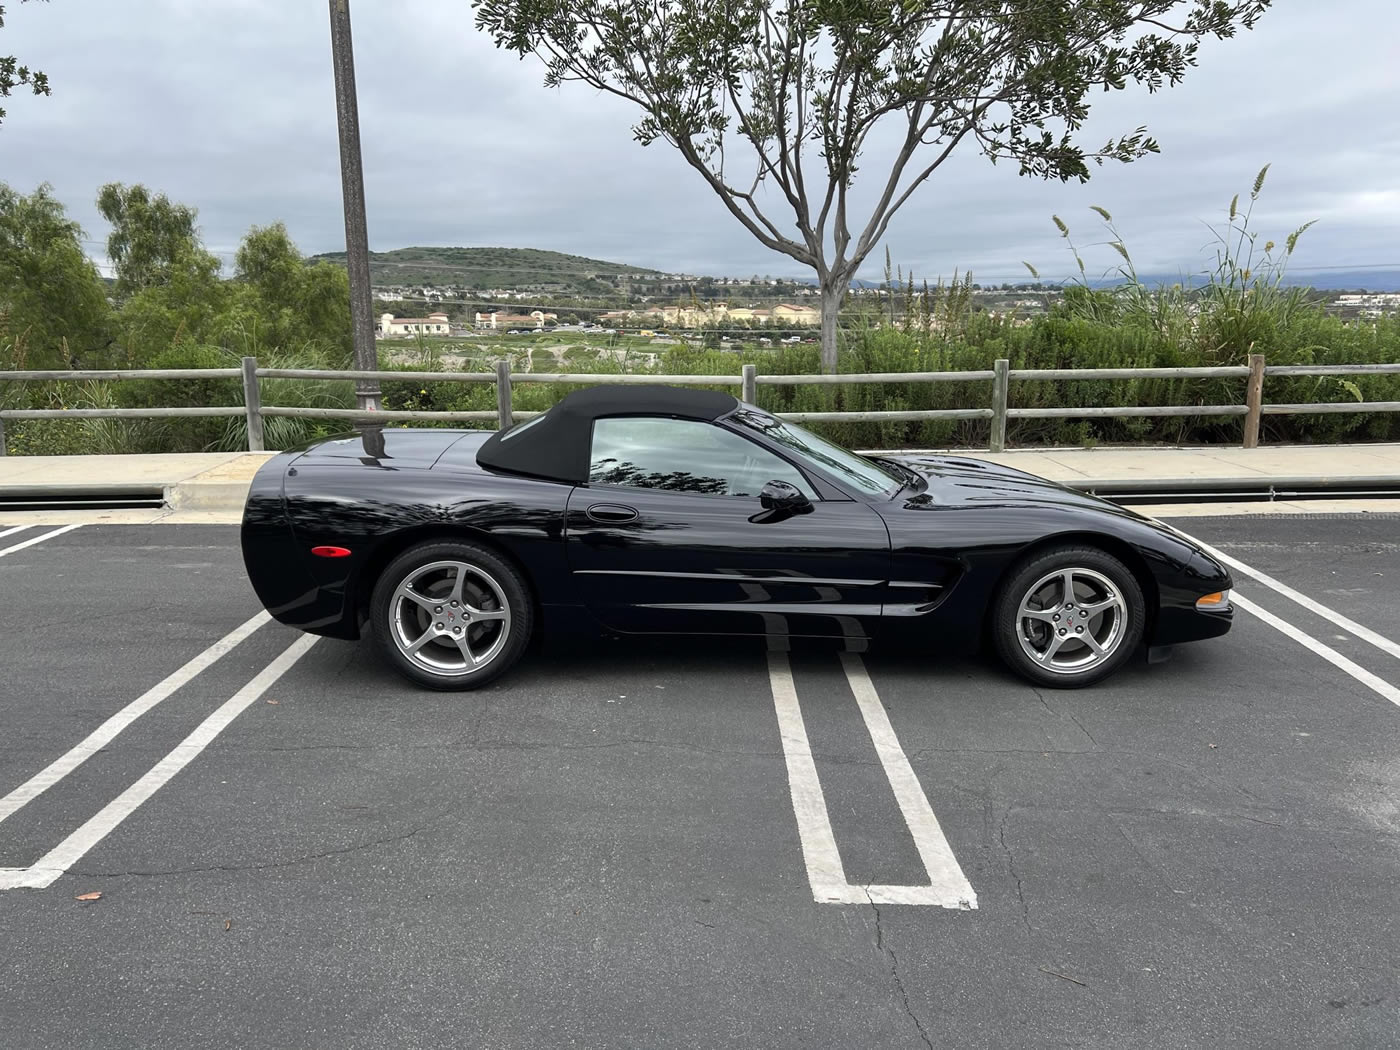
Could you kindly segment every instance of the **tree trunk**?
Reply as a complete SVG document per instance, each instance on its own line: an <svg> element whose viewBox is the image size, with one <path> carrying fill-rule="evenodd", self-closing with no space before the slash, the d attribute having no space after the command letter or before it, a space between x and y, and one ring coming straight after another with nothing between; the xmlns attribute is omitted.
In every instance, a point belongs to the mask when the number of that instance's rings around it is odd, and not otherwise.
<svg viewBox="0 0 1400 1050"><path fill-rule="evenodd" d="M833 373L837 372L838 346L838 329L839 313L846 289L844 281L840 282L833 281L821 284L820 291L821 323L821 368L824 373Z"/></svg>

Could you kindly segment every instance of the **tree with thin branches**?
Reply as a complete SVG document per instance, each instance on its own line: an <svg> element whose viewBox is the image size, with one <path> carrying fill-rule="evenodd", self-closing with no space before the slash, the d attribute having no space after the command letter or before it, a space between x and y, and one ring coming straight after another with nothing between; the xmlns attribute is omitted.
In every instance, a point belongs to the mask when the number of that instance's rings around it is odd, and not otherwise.
<svg viewBox="0 0 1400 1050"><path fill-rule="evenodd" d="M47 74L23 64L14 55L0 55L0 98L9 97L16 87L29 87L34 95L51 95ZM5 26L5 7L0 3L0 29ZM6 116L5 109L0 106L0 124Z"/></svg>
<svg viewBox="0 0 1400 1050"><path fill-rule="evenodd" d="M643 111L633 133L643 145L666 141L695 169L736 220L765 246L813 270L820 290L823 369L836 369L838 315L850 282L905 203L960 147L1017 163L1023 176L1086 181L1093 163L1132 161L1159 150L1144 126L1092 148L1079 141L1092 93L1142 85L1152 92L1181 81L1206 37L1227 38L1253 26L1271 0L601 0L476 0L477 25L500 47L544 60L547 87L575 80L628 101ZM877 173L874 203L858 211L850 193L873 134L892 125L893 159Z"/></svg>

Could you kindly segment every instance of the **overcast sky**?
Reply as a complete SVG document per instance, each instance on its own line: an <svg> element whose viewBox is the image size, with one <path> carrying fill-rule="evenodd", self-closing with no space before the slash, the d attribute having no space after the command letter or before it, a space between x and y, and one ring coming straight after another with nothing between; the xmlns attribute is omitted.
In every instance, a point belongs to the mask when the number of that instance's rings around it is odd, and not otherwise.
<svg viewBox="0 0 1400 1050"><path fill-rule="evenodd" d="M1255 218L1261 231L1278 239L1308 218L1320 220L1300 244L1296 269L1400 264L1400 9L1395 0L1278 0L1253 33L1204 46L1201 65L1175 90L1097 96L1087 141L1095 143L1145 123L1161 142L1162 155L1099 169L1086 187L1025 179L970 152L945 165L896 218L886 239L896 263L929 278L968 266L982 280L1021 279L1023 258L1050 275L1067 273L1069 259L1049 217L1057 212L1084 241L1100 240L1090 203L1111 210L1142 272L1193 272L1204 265L1208 222L1221 221L1232 193L1245 191L1263 163L1274 164ZM282 219L306 254L344 247L327 5L313 0L64 0L22 4L11 1L0 49L50 74L53 97L13 96L0 135L0 177L22 192L49 181L85 229L98 258L107 232L92 203L105 181L141 182L197 207L206 244L227 258L248 226ZM468 0L357 0L352 4L370 240L375 251L411 245L489 245L542 248L688 273L801 275L801 267L754 242L667 145L640 146L631 139L632 109L579 85L545 89L540 63L499 53L475 28ZM1108 269L1113 258L1103 247L1088 253L1092 270ZM878 278L884 254L877 248L861 275Z"/></svg>

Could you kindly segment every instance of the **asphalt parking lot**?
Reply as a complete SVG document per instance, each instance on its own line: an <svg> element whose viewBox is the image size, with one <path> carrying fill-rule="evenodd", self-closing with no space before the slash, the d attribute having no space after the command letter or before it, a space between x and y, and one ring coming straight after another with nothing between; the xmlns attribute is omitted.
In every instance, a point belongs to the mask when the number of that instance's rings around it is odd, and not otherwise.
<svg viewBox="0 0 1400 1050"><path fill-rule="evenodd" d="M316 640L259 620L231 526L0 527L0 944L0 1047L28 1048L441 1047L1381 1047L1400 1043L1400 514L1181 519L1178 526L1313 602L1311 607L1240 572L1238 593L1271 620L1242 610L1229 637L1179 649L1167 665L1138 665L1086 692L1039 691L966 654L790 652L703 641L546 646L500 682L472 695L420 693L386 670L364 644ZM244 624L246 637L210 651Z"/></svg>

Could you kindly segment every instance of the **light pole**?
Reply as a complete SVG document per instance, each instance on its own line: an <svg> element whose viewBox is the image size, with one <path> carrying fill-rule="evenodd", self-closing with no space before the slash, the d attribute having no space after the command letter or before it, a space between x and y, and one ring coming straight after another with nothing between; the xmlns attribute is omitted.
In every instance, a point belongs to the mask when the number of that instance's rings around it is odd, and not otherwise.
<svg viewBox="0 0 1400 1050"><path fill-rule="evenodd" d="M354 368L358 371L375 371L378 365L373 321L365 207L349 5L349 0L329 0L331 38L339 137L354 356ZM356 382L357 409L377 412L381 407L379 382L372 379L361 379Z"/></svg>

